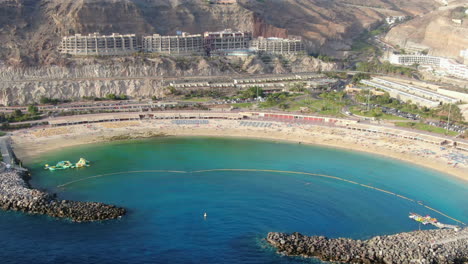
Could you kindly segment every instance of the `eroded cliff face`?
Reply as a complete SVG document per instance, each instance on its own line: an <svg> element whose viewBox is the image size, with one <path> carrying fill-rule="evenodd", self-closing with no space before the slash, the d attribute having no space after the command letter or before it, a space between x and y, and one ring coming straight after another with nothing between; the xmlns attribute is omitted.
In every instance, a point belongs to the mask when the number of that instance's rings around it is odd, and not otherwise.
<svg viewBox="0 0 468 264"><path fill-rule="evenodd" d="M169 83L181 76L204 76L273 73L281 73L315 71L321 70L326 71L337 69L337 65L330 63L325 63L312 57L306 56L299 57L291 56L270 59L267 63L255 56L244 58L230 58L207 59L202 57L184 58L159 57L150 59L136 58L116 58L109 60L101 60L94 58L74 62L73 67L45 66L32 68L5 67L0 73L0 104L5 105L27 104L37 102L42 96L60 99L78 99L84 96L105 97L108 93L125 94L134 98L149 98L153 96L164 98L167 92L166 88Z"/></svg>
<svg viewBox="0 0 468 264"><path fill-rule="evenodd" d="M435 6L436 2L432 0L366 0L366 2L351 0L273 0L266 1L248 0L239 0L237 5L213 5L204 0L0 0L0 60L9 65L25 66L32 65L67 65L69 60L57 52L61 37L76 33L86 34L96 32L107 34L115 32L122 33L134 33L142 35L155 33L166 34L173 34L178 30L194 33L220 30L227 28L254 32L256 36L272 36L283 37L289 34L302 36L309 42L308 47L313 52L339 53L349 48L352 39L364 30L378 23L390 12L394 14L418 14L426 12Z"/></svg>
<svg viewBox="0 0 468 264"><path fill-rule="evenodd" d="M388 42L403 48L410 48L415 43L427 47L430 55L458 58L460 50L465 50L468 46L468 15L459 23L452 21L453 11L463 5L455 5L442 8L439 10L420 17L395 27L387 34L385 38ZM465 5L468 9L468 4Z"/></svg>

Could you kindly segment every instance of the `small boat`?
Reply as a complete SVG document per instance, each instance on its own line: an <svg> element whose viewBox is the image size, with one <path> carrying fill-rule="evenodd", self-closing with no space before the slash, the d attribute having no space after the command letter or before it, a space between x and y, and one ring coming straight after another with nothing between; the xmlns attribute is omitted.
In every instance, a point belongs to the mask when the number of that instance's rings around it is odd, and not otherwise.
<svg viewBox="0 0 468 264"><path fill-rule="evenodd" d="M89 161L83 158L79 158L81 159L76 163L74 164L69 161L62 161L58 162L55 166L49 166L49 164L45 164L44 169L51 170L49 171L62 170L72 168L78 168L89 167Z"/></svg>

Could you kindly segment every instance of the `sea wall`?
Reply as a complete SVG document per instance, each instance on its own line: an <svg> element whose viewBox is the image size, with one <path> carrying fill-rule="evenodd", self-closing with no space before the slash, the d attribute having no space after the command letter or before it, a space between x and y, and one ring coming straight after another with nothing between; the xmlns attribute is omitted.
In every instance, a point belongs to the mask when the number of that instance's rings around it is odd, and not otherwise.
<svg viewBox="0 0 468 264"><path fill-rule="evenodd" d="M277 249L279 253L291 256L315 257L325 261L334 261L350 263L383 263L387 264L394 263L466 263L468 260L468 227L459 231L448 229L417 231L385 236L377 236L367 240L355 240L344 238L330 239L323 236L305 236L299 233L288 234L273 232L269 233L266 240Z"/></svg>
<svg viewBox="0 0 468 264"><path fill-rule="evenodd" d="M114 219L124 215L127 210L114 206L96 202L85 202L62 200L57 199L55 195L37 190L30 187L26 178L28 173L12 170L0 172L0 209L7 210L20 211L31 214L39 214L46 215L57 218L64 218L69 219L75 222L84 222Z"/></svg>

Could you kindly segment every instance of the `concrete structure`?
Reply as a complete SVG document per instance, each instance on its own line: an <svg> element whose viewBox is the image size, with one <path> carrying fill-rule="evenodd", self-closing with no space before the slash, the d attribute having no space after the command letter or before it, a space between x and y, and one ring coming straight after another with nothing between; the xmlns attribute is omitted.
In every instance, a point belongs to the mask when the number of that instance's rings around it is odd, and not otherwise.
<svg viewBox="0 0 468 264"><path fill-rule="evenodd" d="M453 60L441 57L430 56L422 55L411 55L391 54L388 59L391 64L410 65L417 64L422 65L426 65L441 69L443 73L455 77L462 79L468 79L468 66L458 63Z"/></svg>
<svg viewBox="0 0 468 264"><path fill-rule="evenodd" d="M214 53L217 54L222 54L227 51L240 50L247 50L252 39L252 33L250 32L233 31L230 29L225 29L224 31L214 32L204 32L204 41L205 49L208 54Z"/></svg>
<svg viewBox="0 0 468 264"><path fill-rule="evenodd" d="M460 100L449 96L443 95L439 93L412 85L390 81L379 78L372 78L372 81L393 88L427 99L436 101L441 103L450 104L454 104L460 102Z"/></svg>
<svg viewBox="0 0 468 264"><path fill-rule="evenodd" d="M355 94L356 93L360 93L363 91L369 92L373 95L380 96L385 94L386 93L375 89L371 89L367 87L354 87L351 85L347 85L345 89L343 90L347 93Z"/></svg>
<svg viewBox="0 0 468 264"><path fill-rule="evenodd" d="M448 75L456 77L462 79L467 79L468 81L468 66L466 65L460 64L452 60L446 59L445 59L441 61L441 67Z"/></svg>
<svg viewBox="0 0 468 264"><path fill-rule="evenodd" d="M389 62L393 64L409 65L418 64L425 65L429 65L437 67L440 67L441 63L441 57L437 57L424 55L409 55L395 54L391 54L389 58Z"/></svg>
<svg viewBox="0 0 468 264"><path fill-rule="evenodd" d="M430 49L430 47L422 44L409 41L407 41L404 46L404 49L406 53L411 54L422 54L422 52L431 50Z"/></svg>
<svg viewBox="0 0 468 264"><path fill-rule="evenodd" d="M468 65L468 49L464 49L466 50L461 50L460 53L460 57L462 57L463 61L464 64Z"/></svg>
<svg viewBox="0 0 468 264"><path fill-rule="evenodd" d="M124 55L128 55L138 51L136 34L132 34L122 35L114 32L112 35L101 35L97 33L86 35L77 34L73 36L69 36L63 37L60 47L60 52L62 53L74 55L88 55L101 56Z"/></svg>
<svg viewBox="0 0 468 264"><path fill-rule="evenodd" d="M387 24L392 25L399 22L404 21L402 20L406 19L406 16L388 16L390 17L386 17L385 19L387 23Z"/></svg>
<svg viewBox="0 0 468 264"><path fill-rule="evenodd" d="M158 34L143 37L143 51L152 53L152 52L165 54L182 55L201 55L204 51L204 40L201 34L194 35L190 35L187 33L183 32L179 35L169 36L162 36Z"/></svg>
<svg viewBox="0 0 468 264"><path fill-rule="evenodd" d="M404 101L410 101L420 106L424 106L430 108L436 107L440 105L440 103L436 101L428 99L406 92L400 90L387 85L383 84L370 80L361 80L361 83L376 88L383 90L389 93L390 96L399 100Z"/></svg>
<svg viewBox="0 0 468 264"><path fill-rule="evenodd" d="M259 38L252 40L250 44L250 50L257 52L261 52L273 54L292 54L303 53L305 52L305 48L301 38L298 37L286 39L280 38L267 38L259 37Z"/></svg>
<svg viewBox="0 0 468 264"><path fill-rule="evenodd" d="M206 32L202 35L198 34L191 35L184 32L170 36L162 36L158 34L143 37L140 48L137 44L137 38L135 34L123 35L115 33L111 35L101 35L98 33L90 34L86 36L79 34L72 36L63 37L62 42L59 49L61 53L76 55L92 55L97 56L120 55L128 55L138 51L142 51L150 53L157 53L173 55L212 55L235 56L247 56L255 52L261 52L273 54L292 54L305 53L305 47L300 37L292 37L287 39L279 38L265 38L261 37L253 40L251 32L234 31L230 29L226 29L218 32ZM223 4L236 3L236 1L216 1L217 4Z"/></svg>

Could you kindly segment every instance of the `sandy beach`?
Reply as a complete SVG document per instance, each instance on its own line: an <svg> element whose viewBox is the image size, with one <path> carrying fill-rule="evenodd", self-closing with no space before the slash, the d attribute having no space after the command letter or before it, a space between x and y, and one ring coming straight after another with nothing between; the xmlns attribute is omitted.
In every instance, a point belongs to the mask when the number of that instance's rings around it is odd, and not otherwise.
<svg viewBox="0 0 468 264"><path fill-rule="evenodd" d="M163 135L170 136L200 136L253 138L292 142L304 144L312 144L377 154L408 162L449 174L468 182L468 154L450 147L443 147L419 141L404 139L386 135L355 131L343 128L304 124L292 124L280 122L264 121L249 121L245 122L234 120L209 120L209 124L175 124L170 120L144 120L139 121L88 124L49 128L39 128L16 131L12 137L14 151L20 160L27 161L42 153L77 145L126 139L154 137ZM269 127L256 127L253 122L260 122ZM460 163L460 156L464 157Z"/></svg>

